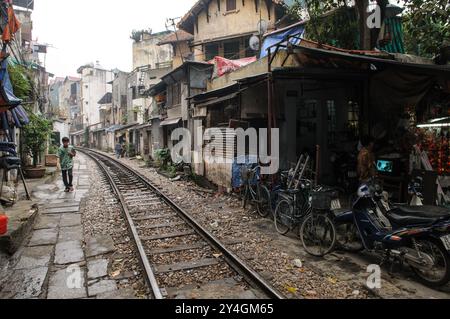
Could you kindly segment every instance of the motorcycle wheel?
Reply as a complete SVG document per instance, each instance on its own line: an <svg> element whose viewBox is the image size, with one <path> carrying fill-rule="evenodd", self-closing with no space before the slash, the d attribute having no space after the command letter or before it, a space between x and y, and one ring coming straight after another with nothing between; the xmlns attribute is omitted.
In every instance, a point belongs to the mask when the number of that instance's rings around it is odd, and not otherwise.
<svg viewBox="0 0 450 319"><path fill-rule="evenodd" d="M439 241L432 239L422 239L417 241L417 246L421 254L425 254L431 257L433 261L433 269L430 270L434 275L436 272L440 273L436 276L432 276L429 271L425 271L411 266L412 269L421 282L430 287L440 287L446 284L450 281L450 257L447 251Z"/></svg>
<svg viewBox="0 0 450 319"><path fill-rule="evenodd" d="M340 224L336 225L336 244L337 248L346 251L355 253L363 251L365 248L362 242L357 228L354 223L348 223L344 224Z"/></svg>

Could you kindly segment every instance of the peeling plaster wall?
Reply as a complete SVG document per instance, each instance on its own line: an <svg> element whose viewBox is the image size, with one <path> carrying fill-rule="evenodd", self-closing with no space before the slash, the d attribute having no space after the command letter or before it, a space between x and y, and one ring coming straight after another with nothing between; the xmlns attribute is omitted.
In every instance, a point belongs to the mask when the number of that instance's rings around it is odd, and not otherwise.
<svg viewBox="0 0 450 319"><path fill-rule="evenodd" d="M169 63L173 60L173 48L171 44L159 46L157 44L168 34L166 33L159 35L144 35L143 40L138 42L134 41L133 44L133 70L139 67L150 65L152 69L158 68L162 65Z"/></svg>

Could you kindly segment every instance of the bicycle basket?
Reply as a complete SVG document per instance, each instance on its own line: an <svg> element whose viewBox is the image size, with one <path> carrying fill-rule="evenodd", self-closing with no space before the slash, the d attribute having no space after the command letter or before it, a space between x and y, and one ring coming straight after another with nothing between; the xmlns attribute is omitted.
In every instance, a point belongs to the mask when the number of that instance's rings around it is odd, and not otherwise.
<svg viewBox="0 0 450 319"><path fill-rule="evenodd" d="M311 205L312 209L319 210L331 210L332 208L332 201L339 198L339 194L337 190L327 189L329 190L324 190L316 191L312 192L311 196L312 198Z"/></svg>
<svg viewBox="0 0 450 319"><path fill-rule="evenodd" d="M244 182L251 181L249 182L254 182L256 176L256 172L252 169L246 166L243 166L241 169L240 174L241 172L241 178Z"/></svg>

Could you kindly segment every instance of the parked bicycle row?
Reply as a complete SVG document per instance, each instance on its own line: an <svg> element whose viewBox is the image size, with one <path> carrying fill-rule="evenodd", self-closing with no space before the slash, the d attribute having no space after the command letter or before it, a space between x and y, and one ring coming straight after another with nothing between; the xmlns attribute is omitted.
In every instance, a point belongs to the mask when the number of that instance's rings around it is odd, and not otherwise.
<svg viewBox="0 0 450 319"><path fill-rule="evenodd" d="M352 252L367 251L375 252L380 258L380 264L386 263L408 265L422 282L428 286L435 287L446 285L450 280L450 209L443 207L422 205L421 196L421 179L414 179L410 185L411 205L391 202L389 194L383 191L381 184L376 178L371 178L360 185L354 194L347 194L341 189L318 184L308 155L303 155L293 170L280 172L278 177L264 178L260 173L262 168L257 165L244 165L241 170L243 202L244 208L253 203L261 217L273 219L276 231L283 235L296 231L305 250L313 256L322 257L338 249Z"/></svg>

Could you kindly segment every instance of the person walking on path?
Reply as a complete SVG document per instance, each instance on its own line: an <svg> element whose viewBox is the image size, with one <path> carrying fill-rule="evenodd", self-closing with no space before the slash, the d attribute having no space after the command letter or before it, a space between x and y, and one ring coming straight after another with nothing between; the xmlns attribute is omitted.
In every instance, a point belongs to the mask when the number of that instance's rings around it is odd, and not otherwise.
<svg viewBox="0 0 450 319"><path fill-rule="evenodd" d="M74 192L73 183L73 165L74 159L76 155L76 152L73 146L69 145L70 141L66 136L63 140L63 145L58 151L58 156L60 163L60 167L62 172L62 176L65 187L65 192Z"/></svg>
<svg viewBox="0 0 450 319"><path fill-rule="evenodd" d="M115 147L116 158L119 159L121 158L122 154L123 148L120 142L117 142L116 146Z"/></svg>

